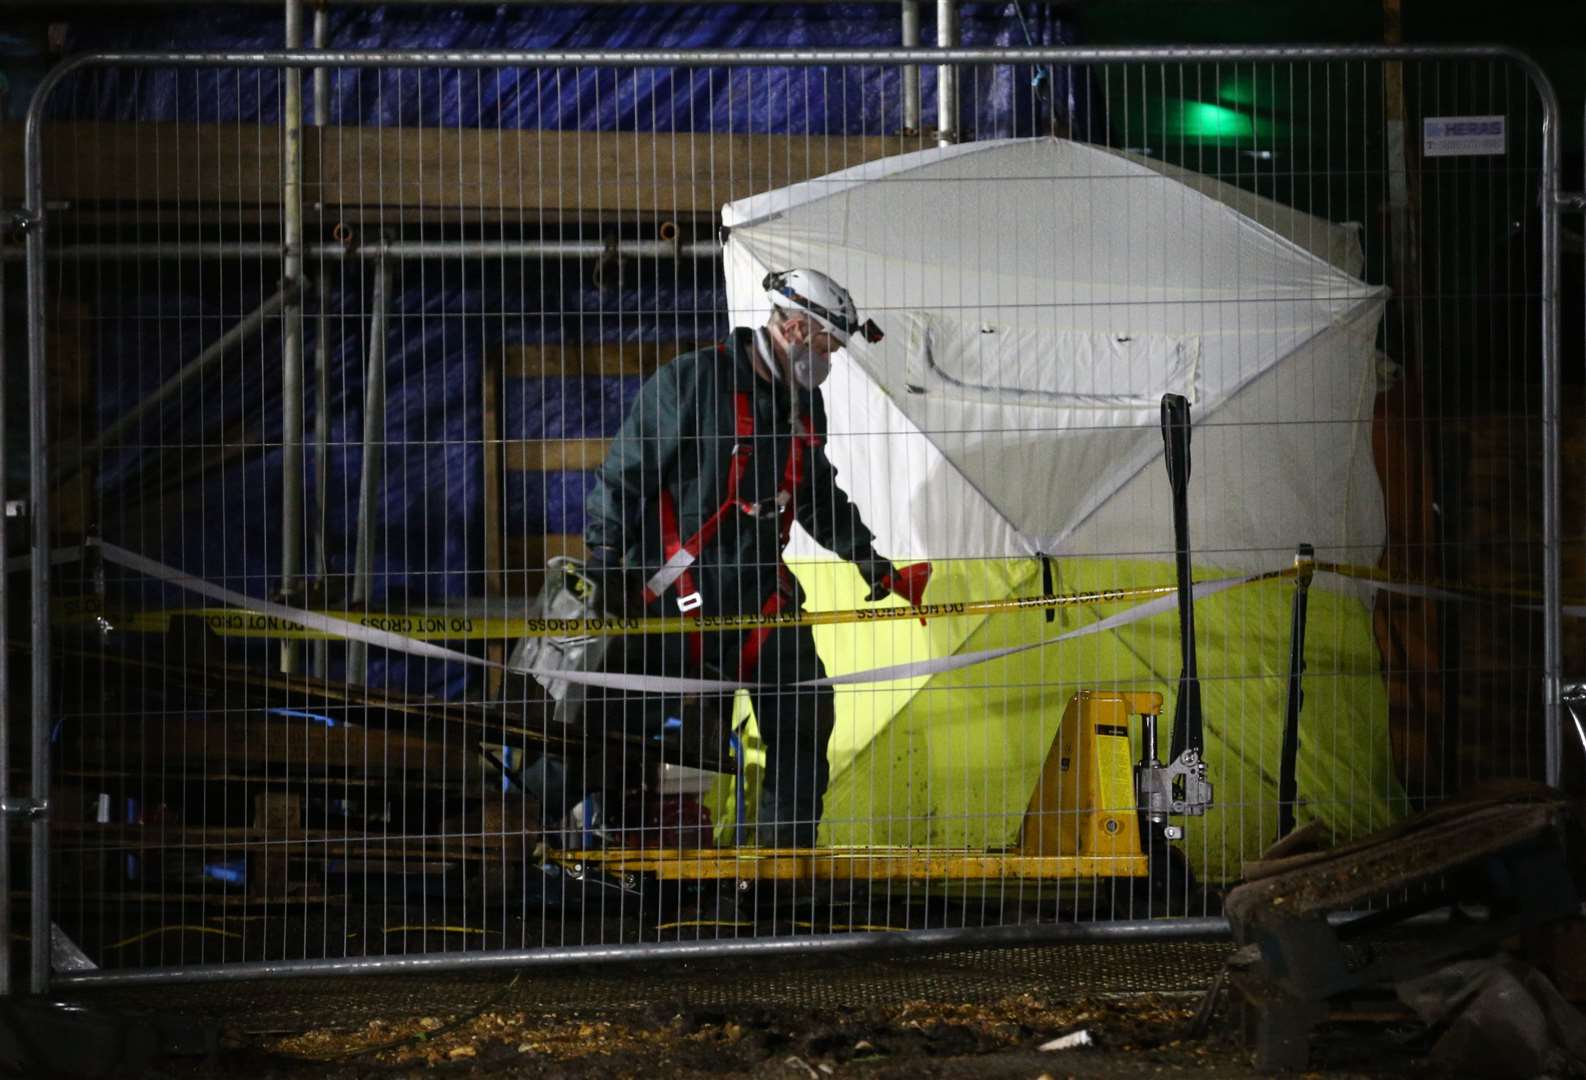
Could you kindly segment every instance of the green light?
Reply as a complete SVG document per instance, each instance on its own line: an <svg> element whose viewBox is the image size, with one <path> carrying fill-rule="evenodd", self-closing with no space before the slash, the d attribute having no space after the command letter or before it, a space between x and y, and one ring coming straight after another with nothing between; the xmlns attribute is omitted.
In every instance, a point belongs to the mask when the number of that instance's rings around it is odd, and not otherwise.
<svg viewBox="0 0 1586 1080"><path fill-rule="evenodd" d="M1253 106L1257 103L1257 96L1253 78L1242 76L1230 76L1223 79L1220 84L1217 96L1223 102L1234 105Z"/></svg>
<svg viewBox="0 0 1586 1080"><path fill-rule="evenodd" d="M1252 118L1243 113L1210 103L1178 100L1168 102L1165 117L1167 133L1188 137L1211 138L1243 138L1255 135L1255 125Z"/></svg>

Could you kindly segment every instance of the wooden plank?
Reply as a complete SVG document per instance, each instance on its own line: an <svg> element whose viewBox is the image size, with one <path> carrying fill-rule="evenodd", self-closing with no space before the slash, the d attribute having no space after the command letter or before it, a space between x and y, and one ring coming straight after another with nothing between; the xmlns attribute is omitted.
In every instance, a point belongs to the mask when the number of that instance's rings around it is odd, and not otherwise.
<svg viewBox="0 0 1586 1080"><path fill-rule="evenodd" d="M503 440L505 468L509 471L591 470L599 467L610 449L611 439L582 439L536 440Z"/></svg>
<svg viewBox="0 0 1586 1080"><path fill-rule="evenodd" d="M587 558L588 552L582 536L575 534L545 534L539 535L506 536L507 566L508 570L541 570L550 558L560 555L567 555L582 559Z"/></svg>
<svg viewBox="0 0 1586 1080"><path fill-rule="evenodd" d="M503 347L500 354L501 369L508 378L601 376L606 377L647 375L682 354L700 348L696 342L576 343L542 345L512 344Z"/></svg>
<svg viewBox="0 0 1586 1080"><path fill-rule="evenodd" d="M751 135L326 126L305 131L304 202L322 204L330 217L361 207L472 210L483 214L529 212L553 218L566 215L653 219L701 215L713 221L722 203L930 144L924 136ZM136 124L50 122L43 131L46 197L77 202L195 203L258 208L280 203L284 139L277 125L140 123ZM0 190L22 191L21 125L0 125Z"/></svg>
<svg viewBox="0 0 1586 1080"><path fill-rule="evenodd" d="M163 891L101 891L82 894L60 890L51 900L56 906L73 910L113 908L119 911L132 906L167 908L179 894ZM279 907L282 897L277 894L266 899L239 893L219 893L219 886L211 886L216 890L184 897L188 903L205 908L265 908L272 903ZM300 905L323 905L339 907L349 901L345 894L332 896L316 891L295 893L291 898L292 903ZM12 899L27 900L30 894L25 891L11 890Z"/></svg>
<svg viewBox="0 0 1586 1080"><path fill-rule="evenodd" d="M714 218L722 203L930 144L921 137L733 135L709 133L667 133L382 129L357 127L311 129L321 137L307 145L308 194L327 204L470 207L485 210L524 210L650 218L700 214Z"/></svg>
<svg viewBox="0 0 1586 1080"><path fill-rule="evenodd" d="M508 596L531 597L537 595L544 582L544 567L550 558L560 555L566 555L582 559L587 558L588 551L581 536L574 534L547 534L509 535L504 536L505 550L505 578Z"/></svg>
<svg viewBox="0 0 1586 1080"><path fill-rule="evenodd" d="M283 134L277 126L219 124L47 122L42 131L42 165L46 199L124 203L198 203L258 206L281 203ZM0 190L21 194L22 186L22 125L0 125Z"/></svg>
<svg viewBox="0 0 1586 1080"><path fill-rule="evenodd" d="M280 835L300 830L303 818L302 807L303 800L301 794L282 791L264 791L254 797L254 829L269 835Z"/></svg>
<svg viewBox="0 0 1586 1080"><path fill-rule="evenodd" d="M1540 614L1514 606L1541 596L1543 538L1540 497L1543 459L1539 393L1503 388L1513 401L1508 411L1453 418L1442 422L1440 449L1453 498L1445 511L1455 533L1444 554L1457 581L1470 588L1496 591L1500 603L1490 607L1452 605L1456 626L1453 688L1457 722L1428 731L1427 740L1437 743L1438 790L1454 790L1474 776L1540 775L1545 744L1538 693L1541 657ZM1565 604L1581 603L1586 594L1586 420L1582 419L1585 402L1578 388L1567 388L1561 410L1561 488L1562 584ZM1565 619L1563 652L1566 657L1586 656L1586 622ZM1581 782L1580 754L1564 756L1566 787Z"/></svg>
<svg viewBox="0 0 1586 1080"><path fill-rule="evenodd" d="M117 722L100 726L85 718L78 721L73 755L77 764L109 763L120 764L135 760L185 767L200 763L209 769L224 763L261 763L395 773L425 770L437 783L458 782L478 767L456 739L428 741L419 735L367 729L344 723L332 728L282 722L259 722L240 719L173 722L163 718L141 725Z"/></svg>
<svg viewBox="0 0 1586 1080"><path fill-rule="evenodd" d="M264 784L285 783L267 768L206 770L201 768L185 769L178 767L178 763L163 763L158 779L165 784L188 783L210 783ZM366 777L351 776L343 772L295 777L290 782L300 787L313 787L317 792L335 788L336 792L327 796L333 798L342 794L341 789L352 787L383 786L387 781L378 775ZM114 779L147 781L150 777L140 768L114 768L106 767L78 768L74 767L51 774L78 780L97 781Z"/></svg>
<svg viewBox="0 0 1586 1080"><path fill-rule="evenodd" d="M1389 353L1401 359L1411 377L1419 380L1423 374L1421 297L1426 294L1421 271L1422 234L1419 141L1409 130L1403 62L1394 61L1383 64L1383 104L1386 122L1387 180L1387 207L1390 227L1391 293L1385 325ZM1402 41L1402 0L1382 0L1385 44L1398 46Z"/></svg>
<svg viewBox="0 0 1586 1080"><path fill-rule="evenodd" d="M251 851L282 859L301 860L346 855L391 859L489 857L515 842L538 835L532 824L524 822L517 828L508 828L498 816L495 828L475 828L469 832L383 833L374 828L367 834L321 830L271 831L258 828L215 826L140 826L77 824L51 826L51 846L54 851L99 851L122 850L146 852L188 850L241 853Z"/></svg>
<svg viewBox="0 0 1586 1080"><path fill-rule="evenodd" d="M499 405L502 366L498 358L490 357L483 364L481 435L483 446L483 508L485 591L488 596L497 597L503 595L502 562L502 504L504 495L502 481L502 454L497 451L497 442L502 436ZM486 675L487 700L494 701L499 699L504 681L504 671L494 666ZM486 644L486 659L499 666L506 659L502 642L492 641Z"/></svg>
<svg viewBox="0 0 1586 1080"><path fill-rule="evenodd" d="M91 352L91 343L97 340L91 308L75 299L56 297L47 326L45 347L50 360L46 397L50 408L50 441L55 461L76 460L83 445L93 437L97 402L97 380L91 376L97 366ZM97 501L94 492L97 467L90 461L81 468L54 481L48 502L53 534L58 538L78 538L88 533Z"/></svg>
<svg viewBox="0 0 1586 1080"><path fill-rule="evenodd" d="M482 438L487 450L483 455L483 509L485 586L487 595L498 596L502 593L501 569L502 565L502 455L488 451L501 440L498 382L501 370L498 363L486 363L482 393Z"/></svg>
<svg viewBox="0 0 1586 1080"><path fill-rule="evenodd" d="M451 732L451 737L467 739L483 735L494 742L506 734L535 743L564 744L578 750L585 745L583 738L572 738L548 726L544 703L531 699L510 710L473 703L447 703L385 690L324 681L299 674L289 676L206 662L193 664L170 662L168 651L155 660L65 646L56 648L54 655L72 659L82 677L72 684L92 686L95 706L86 710L101 719L114 719L116 714L103 714L98 697L109 686L125 686L125 692L136 693L144 680L158 676L171 688L179 686L210 701L221 700L234 709L239 701L262 707L281 706L319 711L345 719L360 713L411 729L419 725L432 733ZM150 717L146 711L132 717ZM170 717L177 723L186 717Z"/></svg>

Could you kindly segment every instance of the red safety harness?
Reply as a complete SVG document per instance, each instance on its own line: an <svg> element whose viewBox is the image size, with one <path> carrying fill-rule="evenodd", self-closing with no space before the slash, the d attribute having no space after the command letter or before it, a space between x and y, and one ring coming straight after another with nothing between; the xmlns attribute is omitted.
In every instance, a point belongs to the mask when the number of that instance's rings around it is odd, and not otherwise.
<svg viewBox="0 0 1586 1080"><path fill-rule="evenodd" d="M691 537L681 540L676 505L669 491L663 489L657 501L666 566L648 582L643 596L649 604L675 585L680 613L698 619L703 602L690 568L704 547L712 540L727 517L735 510L757 519L773 513L778 517L778 586L760 609L765 616L780 613L793 594L793 582L779 554L787 545L796 515L795 496L804 479L806 453L822 444L819 436L809 433L800 419L776 497L757 504L739 497L739 487L751 464L754 429L753 405L749 394L739 390L734 397L736 443L731 452L724 500ZM739 676L746 679L756 667L762 647L772 631L768 626L749 631L741 648ZM703 654L701 634L697 631L688 634L688 648L696 668Z"/></svg>

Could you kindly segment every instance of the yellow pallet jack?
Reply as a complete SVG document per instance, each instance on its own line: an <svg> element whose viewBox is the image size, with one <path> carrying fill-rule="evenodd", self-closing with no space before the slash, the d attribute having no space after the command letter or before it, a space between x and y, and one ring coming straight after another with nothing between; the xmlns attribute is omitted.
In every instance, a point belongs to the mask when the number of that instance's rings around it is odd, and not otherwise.
<svg viewBox="0 0 1586 1080"><path fill-rule="evenodd" d="M576 879L594 873L631 882L641 877L663 882L737 882L740 889L773 882L907 882L921 885L1002 881L1096 883L1124 880L1167 886L1169 873L1178 870L1174 888L1187 889L1187 867L1171 844L1184 836L1171 817L1203 815L1212 804L1212 787L1206 777L1202 715L1196 659L1187 501L1190 435L1189 405L1181 395L1165 395L1161 407L1166 462L1173 494L1178 598L1183 664L1176 701L1169 764L1158 760L1157 725L1164 704L1160 693L1080 690L1070 699L1024 816L1016 847L1003 851L933 848L862 847L802 849L608 849L554 852L550 856ZM1136 758L1131 730L1140 728L1140 752Z"/></svg>

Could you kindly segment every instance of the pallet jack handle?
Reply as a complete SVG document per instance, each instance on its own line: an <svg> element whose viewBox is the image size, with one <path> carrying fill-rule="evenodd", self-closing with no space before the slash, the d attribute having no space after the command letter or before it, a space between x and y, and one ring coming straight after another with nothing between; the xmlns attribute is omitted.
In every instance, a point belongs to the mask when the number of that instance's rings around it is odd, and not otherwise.
<svg viewBox="0 0 1586 1080"><path fill-rule="evenodd" d="M1164 394L1161 403L1161 419L1165 459L1172 494L1178 604L1182 667L1175 707L1169 759L1174 762L1188 749L1200 756L1204 750L1203 716L1197 666L1188 506L1188 486L1191 470L1191 420L1188 400L1181 394Z"/></svg>
<svg viewBox="0 0 1586 1080"><path fill-rule="evenodd" d="M1294 830L1296 822L1295 808L1298 800L1297 767L1300 719L1303 703L1303 674L1305 670L1305 643L1309 588L1314 574L1315 553L1312 544L1302 543L1297 546L1295 558L1295 589L1292 602L1290 652L1286 701L1278 784L1278 816L1277 836L1280 840Z"/></svg>
<svg viewBox="0 0 1586 1080"><path fill-rule="evenodd" d="M1147 822L1161 829L1163 837L1170 841L1183 838L1183 828L1168 824L1169 815L1201 816L1212 806L1213 792L1203 758L1204 730L1196 653L1191 552L1188 531L1188 482L1190 474L1190 416L1187 398L1169 393L1162 398L1161 409L1164 454L1172 492L1180 634L1183 663L1176 700L1168 763L1164 766L1156 758L1157 724L1154 715L1145 718L1140 762L1136 766L1137 795Z"/></svg>

